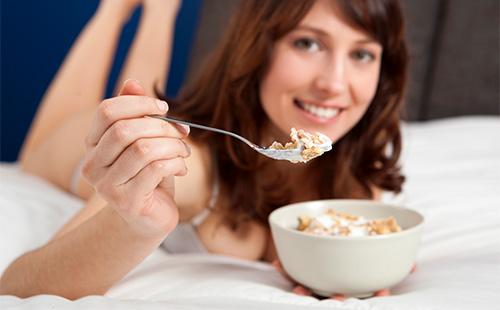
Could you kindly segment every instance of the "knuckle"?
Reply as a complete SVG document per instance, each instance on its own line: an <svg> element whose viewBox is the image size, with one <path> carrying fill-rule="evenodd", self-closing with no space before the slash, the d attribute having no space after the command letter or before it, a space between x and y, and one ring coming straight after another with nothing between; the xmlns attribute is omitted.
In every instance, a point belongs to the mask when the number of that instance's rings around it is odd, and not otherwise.
<svg viewBox="0 0 500 310"><path fill-rule="evenodd" d="M113 121L114 112L113 111L113 105L111 99L105 99L101 104L98 109L101 116L103 120L110 122Z"/></svg>
<svg viewBox="0 0 500 310"><path fill-rule="evenodd" d="M133 143L132 149L135 155L139 157L144 157L149 154L150 150L150 148L146 140L140 139Z"/></svg>
<svg viewBox="0 0 500 310"><path fill-rule="evenodd" d="M158 170L159 171L161 171L163 175L172 175L175 173L176 167L176 161L175 159L171 159L169 160L165 160L159 161L159 162L161 166Z"/></svg>
<svg viewBox="0 0 500 310"><path fill-rule="evenodd" d="M121 121L120 121L114 124L112 130L112 136L115 141L126 141L130 135L131 131L129 127L125 122Z"/></svg>
<svg viewBox="0 0 500 310"><path fill-rule="evenodd" d="M165 164L163 161L156 161L151 164L151 169L152 167L153 171L162 170L164 169L166 165Z"/></svg>

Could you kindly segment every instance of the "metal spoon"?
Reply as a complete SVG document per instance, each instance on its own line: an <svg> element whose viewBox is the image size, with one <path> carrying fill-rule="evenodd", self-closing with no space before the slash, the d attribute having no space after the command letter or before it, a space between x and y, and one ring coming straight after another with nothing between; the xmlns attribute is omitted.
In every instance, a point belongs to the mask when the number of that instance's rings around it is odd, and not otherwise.
<svg viewBox="0 0 500 310"><path fill-rule="evenodd" d="M278 149L261 147L253 143L241 136L231 132L211 127L201 125L170 117L154 115L149 115L149 117L160 119L169 122L187 125L191 127L227 135L237 139L243 142L259 153L268 157L278 160L287 160L293 162L305 162L313 158L306 159L302 155L305 146L298 144L296 148L288 149ZM327 137L328 141L322 144L316 145L321 151L316 157L332 149L332 143Z"/></svg>

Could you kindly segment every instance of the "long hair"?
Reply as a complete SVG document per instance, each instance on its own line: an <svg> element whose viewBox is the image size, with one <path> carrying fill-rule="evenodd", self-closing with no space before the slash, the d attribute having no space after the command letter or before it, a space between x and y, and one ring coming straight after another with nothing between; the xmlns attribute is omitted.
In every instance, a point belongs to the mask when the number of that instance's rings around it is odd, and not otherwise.
<svg viewBox="0 0 500 310"><path fill-rule="evenodd" d="M407 73L407 49L403 31L404 21L398 0L332 0L341 10L352 26L365 32L383 46L380 77L377 90L373 100L362 119L343 137L335 144L333 150L311 162L310 182L317 191L315 198L353 198L368 199L373 198L372 188L377 187L389 191L400 192L404 179L397 164L401 148L401 136L399 124L400 107L404 92ZM312 0L244 0L230 22L229 30L196 78L186 85L175 100L169 100L172 114L194 122L238 133L252 141L260 142L263 135L262 129L269 120L261 105L259 94L259 84L268 67L274 43L296 27L314 4ZM292 201L291 189L285 186L284 175L272 173L274 162L265 158L235 139L210 132L193 130L190 135L194 142L208 145L216 168L227 203L221 206L226 221L234 226L244 220L255 219L267 224L267 217L271 211Z"/></svg>

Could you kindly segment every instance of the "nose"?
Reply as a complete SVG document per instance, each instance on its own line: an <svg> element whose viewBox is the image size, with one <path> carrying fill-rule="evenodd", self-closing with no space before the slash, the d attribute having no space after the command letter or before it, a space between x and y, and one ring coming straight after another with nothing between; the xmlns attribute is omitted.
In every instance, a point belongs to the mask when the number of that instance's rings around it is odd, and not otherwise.
<svg viewBox="0 0 500 310"><path fill-rule="evenodd" d="M335 95L339 94L343 92L347 89L346 65L342 57L338 55L331 58L319 68L317 76L315 80L315 86L317 90L323 94L328 96Z"/></svg>

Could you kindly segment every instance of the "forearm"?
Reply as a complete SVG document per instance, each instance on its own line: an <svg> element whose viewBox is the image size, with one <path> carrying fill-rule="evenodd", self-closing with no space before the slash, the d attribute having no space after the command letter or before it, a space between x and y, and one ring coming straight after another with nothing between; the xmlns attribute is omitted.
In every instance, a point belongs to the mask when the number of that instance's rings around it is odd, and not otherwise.
<svg viewBox="0 0 500 310"><path fill-rule="evenodd" d="M133 42L131 47L123 69L117 82L118 89L125 79L132 78L138 80L144 88L148 96L154 96L153 88L156 84L162 91L166 81L167 72L170 64L174 28L179 4L176 0L170 0L168 1L146 2L143 7L143 11L137 34Z"/></svg>
<svg viewBox="0 0 500 310"><path fill-rule="evenodd" d="M91 106L97 105L102 99L117 43L122 27L129 14L126 10L111 3L107 3L100 6L98 10L81 33L66 57L58 72L51 83L42 100L31 129L23 148L21 158L34 149L67 117Z"/></svg>
<svg viewBox="0 0 500 310"><path fill-rule="evenodd" d="M69 299L76 299L84 296L96 294L104 294L107 290L147 256L160 244L165 236L152 236L146 237L133 231L129 227L116 212L107 206L92 218L63 236L52 241L42 248L32 251L17 259L4 273L0 282L0 294L9 294L21 297L27 297L39 294L52 294L62 296Z"/></svg>

